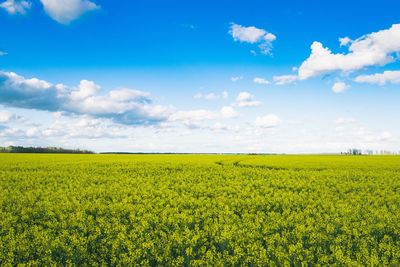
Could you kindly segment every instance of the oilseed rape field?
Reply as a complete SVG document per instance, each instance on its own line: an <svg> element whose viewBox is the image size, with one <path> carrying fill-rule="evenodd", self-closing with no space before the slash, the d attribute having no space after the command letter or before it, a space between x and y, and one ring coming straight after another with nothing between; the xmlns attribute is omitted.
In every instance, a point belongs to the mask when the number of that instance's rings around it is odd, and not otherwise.
<svg viewBox="0 0 400 267"><path fill-rule="evenodd" d="M282 266L400 266L400 156L340 156L320 155L316 156L252 155L102 155L0 154L0 266L24 265L31 266Z"/></svg>

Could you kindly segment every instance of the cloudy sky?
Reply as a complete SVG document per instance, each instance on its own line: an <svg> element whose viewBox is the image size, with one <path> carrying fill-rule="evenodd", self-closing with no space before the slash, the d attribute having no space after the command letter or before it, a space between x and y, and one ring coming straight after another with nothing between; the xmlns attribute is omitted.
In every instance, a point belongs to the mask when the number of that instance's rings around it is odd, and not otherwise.
<svg viewBox="0 0 400 267"><path fill-rule="evenodd" d="M0 0L0 145L49 146L89 149L98 151L183 152L250 152L303 153L340 152L352 148L400 151L400 2L396 0L366 1L209 1L174 1L36 0Z"/></svg>

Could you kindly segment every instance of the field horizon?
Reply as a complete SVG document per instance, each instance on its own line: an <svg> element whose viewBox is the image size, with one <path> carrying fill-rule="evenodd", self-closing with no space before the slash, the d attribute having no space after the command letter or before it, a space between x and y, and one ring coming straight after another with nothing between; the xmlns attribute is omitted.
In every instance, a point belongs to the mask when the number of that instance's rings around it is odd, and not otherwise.
<svg viewBox="0 0 400 267"><path fill-rule="evenodd" d="M370 150L364 151L360 149L349 149L344 152L322 152L310 153L304 152L292 153L256 152L169 152L167 151L163 152L151 151L147 152L137 151L97 151L85 150L77 148L65 148L52 146L46 147L34 147L12 146L6 147L0 147L0 153L32 154L109 154L122 155L126 154L139 155L165 155L234 155L293 155L291 156L300 155L311 155L322 155L320 156L329 155L361 156L362 155L366 156L381 155L400 155L400 152L395 151L379 150L374 151Z"/></svg>

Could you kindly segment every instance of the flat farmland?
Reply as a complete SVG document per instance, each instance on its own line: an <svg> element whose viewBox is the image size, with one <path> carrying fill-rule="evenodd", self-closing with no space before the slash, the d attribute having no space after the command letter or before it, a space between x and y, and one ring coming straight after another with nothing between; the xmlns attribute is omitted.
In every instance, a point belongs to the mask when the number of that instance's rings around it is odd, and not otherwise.
<svg viewBox="0 0 400 267"><path fill-rule="evenodd" d="M316 155L311 156L251 155L67 155L45 154L0 154L0 266L26 265L33 266L53 265L110 266L301 266L328 265L365 266L400 266L400 156L338 156Z"/></svg>

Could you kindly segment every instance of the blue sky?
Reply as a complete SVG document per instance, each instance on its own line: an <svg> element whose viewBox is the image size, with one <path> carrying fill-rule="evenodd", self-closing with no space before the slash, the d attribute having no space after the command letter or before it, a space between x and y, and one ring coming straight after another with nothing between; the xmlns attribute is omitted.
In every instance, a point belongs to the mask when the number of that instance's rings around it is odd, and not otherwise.
<svg viewBox="0 0 400 267"><path fill-rule="evenodd" d="M76 147L99 151L218 152L258 152L301 153L338 152L354 147L366 150L385 150L400 151L399 101L400 97L400 18L398 1L324 1L217 1L186 1L136 1L42 0L0 0L0 145L28 145Z"/></svg>

